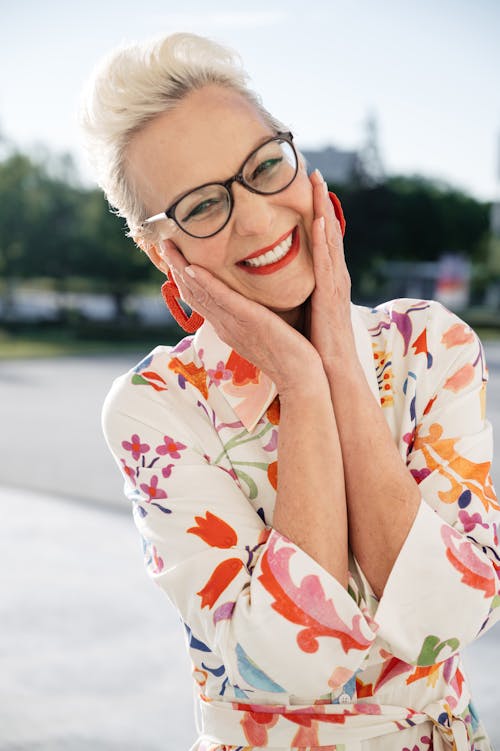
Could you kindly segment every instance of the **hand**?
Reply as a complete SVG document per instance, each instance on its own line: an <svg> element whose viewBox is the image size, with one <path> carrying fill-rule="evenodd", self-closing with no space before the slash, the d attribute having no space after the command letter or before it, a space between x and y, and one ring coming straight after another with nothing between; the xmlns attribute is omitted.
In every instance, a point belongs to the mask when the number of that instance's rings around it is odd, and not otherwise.
<svg viewBox="0 0 500 751"><path fill-rule="evenodd" d="M207 270L198 265L190 266L171 240L161 242L161 248L184 301L211 323L219 337L242 356L251 362L270 377L280 393L304 388L310 384L311 374L315 367L324 373L319 355L309 341L272 311L233 290Z"/></svg>
<svg viewBox="0 0 500 751"><path fill-rule="evenodd" d="M339 363L347 355L355 356L356 352L351 321L350 298L351 287L350 276L345 262L342 232L331 202L326 183L317 169L310 177L313 188L314 219L312 229L312 249L314 270L316 285L309 303L308 310L307 332L311 342L320 355L325 368Z"/></svg>

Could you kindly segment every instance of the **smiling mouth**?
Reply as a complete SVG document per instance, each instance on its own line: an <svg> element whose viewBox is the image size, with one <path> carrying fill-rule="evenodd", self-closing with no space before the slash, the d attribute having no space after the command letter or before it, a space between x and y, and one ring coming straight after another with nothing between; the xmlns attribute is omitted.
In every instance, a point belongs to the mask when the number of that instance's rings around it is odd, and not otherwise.
<svg viewBox="0 0 500 751"><path fill-rule="evenodd" d="M281 268L286 265L297 255L299 248L299 233L297 226L275 245L268 249L264 249L253 254L237 264L241 268L250 273L264 274L271 273Z"/></svg>

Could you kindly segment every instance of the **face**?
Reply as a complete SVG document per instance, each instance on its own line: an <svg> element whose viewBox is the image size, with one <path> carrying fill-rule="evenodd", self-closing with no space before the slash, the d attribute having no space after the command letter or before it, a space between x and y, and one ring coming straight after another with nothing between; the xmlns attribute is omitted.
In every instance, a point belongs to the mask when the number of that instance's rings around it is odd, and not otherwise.
<svg viewBox="0 0 500 751"><path fill-rule="evenodd" d="M290 322L296 320L300 306L314 290L314 277L311 252L311 231L313 216L312 187L304 167L301 163L297 176L288 188L278 194L265 196L252 193L236 182L232 185L234 205L230 220L220 232L210 238L192 238L179 229L172 235L168 235L189 262L203 266L237 292L273 310ZM225 181L237 172L248 155L267 138L276 135L247 100L235 92L216 86L207 86L192 93L172 112L162 114L146 125L133 139L127 152L130 172L150 216L162 212L183 194L205 183ZM289 246L286 255L277 262L263 256L278 244L280 255ZM250 257L254 259L260 256L259 265L244 263ZM162 221L156 226L161 231Z"/></svg>

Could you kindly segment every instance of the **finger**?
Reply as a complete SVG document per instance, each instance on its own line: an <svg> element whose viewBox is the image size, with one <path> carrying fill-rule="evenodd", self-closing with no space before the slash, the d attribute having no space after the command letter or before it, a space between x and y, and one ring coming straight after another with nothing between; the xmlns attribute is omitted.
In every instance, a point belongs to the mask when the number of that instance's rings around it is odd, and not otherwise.
<svg viewBox="0 0 500 751"><path fill-rule="evenodd" d="M329 241L332 245L337 243L339 235L342 237L340 225L335 213L329 194L327 184L319 170L315 170L311 176L311 181L313 185L313 200L315 217L324 216L326 227L326 235Z"/></svg>
<svg viewBox="0 0 500 751"><path fill-rule="evenodd" d="M186 260L173 241L168 239L160 241L160 253L170 267L177 271L178 274L181 273L187 264Z"/></svg>
<svg viewBox="0 0 500 751"><path fill-rule="evenodd" d="M313 266L317 290L323 290L327 284L330 289L333 283L333 269L329 246L327 240L325 230L325 220L323 215L313 220L312 232L313 260Z"/></svg>
<svg viewBox="0 0 500 751"><path fill-rule="evenodd" d="M206 316L213 324L215 319L230 327L231 322L237 322L244 323L256 316L262 311L262 307L234 290L203 267L196 265L185 265L182 274L182 283L197 310Z"/></svg>

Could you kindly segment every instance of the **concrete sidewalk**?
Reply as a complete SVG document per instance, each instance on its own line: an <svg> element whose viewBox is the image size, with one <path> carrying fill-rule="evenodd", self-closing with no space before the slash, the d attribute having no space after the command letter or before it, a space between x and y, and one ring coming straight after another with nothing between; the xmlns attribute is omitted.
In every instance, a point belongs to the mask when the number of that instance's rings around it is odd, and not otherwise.
<svg viewBox="0 0 500 751"><path fill-rule="evenodd" d="M0 698L0 751L188 751L196 736L189 662L185 651L183 629L167 599L149 580L144 572L139 539L131 518L116 511L3 486L0 490L1 514L0 543L3 559L0 568ZM468 650L467 663L478 710L493 740L500 747L499 696L497 669L500 641L498 626Z"/></svg>
<svg viewBox="0 0 500 751"><path fill-rule="evenodd" d="M188 751L196 736L189 661L184 646L183 628L173 608L147 577L143 565L140 541L131 518L125 515L29 492L1 487L0 494L1 517L0 546L2 561L0 567L0 751Z"/></svg>

